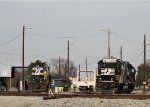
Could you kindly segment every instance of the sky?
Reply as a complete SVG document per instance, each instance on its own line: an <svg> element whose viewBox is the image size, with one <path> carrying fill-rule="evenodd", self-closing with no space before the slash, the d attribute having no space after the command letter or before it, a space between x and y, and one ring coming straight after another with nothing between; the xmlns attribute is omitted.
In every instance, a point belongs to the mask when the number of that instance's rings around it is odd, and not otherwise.
<svg viewBox="0 0 150 107"><path fill-rule="evenodd" d="M49 63L51 59L58 59L59 57L67 59L67 45L68 39L70 44L70 60L74 62L77 67L80 63L82 70L85 70L85 59L87 58L89 70L95 70L97 67L97 62L103 58L108 56L108 34L107 30L109 29L111 33L110 36L111 52L111 56L118 58L120 58L120 48L122 45L123 51L123 60L128 61L136 68L143 62L143 45L144 33L146 36L146 41L147 47L146 58L150 60L150 1L83 1L85 0L77 1L38 1L34 0L30 1L20 1L9 0L5 1L0 1L0 61L0 65L10 65L8 66L22 65L22 38L23 26L25 26L25 66L28 66L30 62L33 62L37 60L45 61Z"/></svg>

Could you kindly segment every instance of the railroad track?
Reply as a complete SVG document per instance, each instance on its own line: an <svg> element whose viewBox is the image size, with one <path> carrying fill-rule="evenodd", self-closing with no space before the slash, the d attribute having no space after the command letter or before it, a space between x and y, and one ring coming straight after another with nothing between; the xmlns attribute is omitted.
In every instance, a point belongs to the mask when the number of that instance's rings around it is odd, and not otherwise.
<svg viewBox="0 0 150 107"><path fill-rule="evenodd" d="M10 92L0 92L0 96L47 96L47 93L43 93L31 92L19 92L13 91L15 92L11 91L8 91Z"/></svg>
<svg viewBox="0 0 150 107"><path fill-rule="evenodd" d="M43 97L43 100L49 99L53 99L56 98L54 99L63 98L80 98L78 97L83 98L93 98L108 99L137 99L141 100L150 99L150 95L142 95L126 94L96 94L98 93L90 94L82 93L78 94L80 93L66 94L64 93L54 94L54 97L49 97L51 96L46 93L42 93L30 92L0 92L0 96L36 96Z"/></svg>
<svg viewBox="0 0 150 107"><path fill-rule="evenodd" d="M56 94L56 99L58 95L58 98L75 98L79 97L84 98L94 98L109 99L140 99L141 100L150 99L150 95L122 95L124 94L118 95L119 94L115 95L117 94L112 95L110 94L111 95L105 94L106 95L102 94L96 94L94 95L90 94L92 95L88 94L90 95L86 94L88 95L84 94L79 94L75 95L77 94L73 95L66 95L58 94L57 96Z"/></svg>

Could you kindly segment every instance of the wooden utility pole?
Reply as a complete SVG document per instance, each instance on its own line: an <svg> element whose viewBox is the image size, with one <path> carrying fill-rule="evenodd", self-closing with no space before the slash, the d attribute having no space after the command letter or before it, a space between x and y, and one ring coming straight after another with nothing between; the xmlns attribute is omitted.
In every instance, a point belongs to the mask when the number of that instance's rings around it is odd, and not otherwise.
<svg viewBox="0 0 150 107"><path fill-rule="evenodd" d="M80 66L79 64L79 68L78 77L78 81L80 81Z"/></svg>
<svg viewBox="0 0 150 107"><path fill-rule="evenodd" d="M22 80L23 78L22 83L22 91L24 91L24 86L25 88L24 81L24 47L25 35L25 26L23 26L23 31L22 44L22 71L23 73ZM31 29L33 28L29 28L27 29Z"/></svg>
<svg viewBox="0 0 150 107"><path fill-rule="evenodd" d="M68 53L68 62L67 60L68 64L67 70L68 76L67 78L69 79L67 81L68 91L70 87L69 78L69 39L68 41L68 49L67 47Z"/></svg>
<svg viewBox="0 0 150 107"><path fill-rule="evenodd" d="M68 77L67 74L67 70L68 72L67 68L67 64L65 62L65 75L66 79Z"/></svg>
<svg viewBox="0 0 150 107"><path fill-rule="evenodd" d="M122 62L122 47L121 45L120 52L120 58Z"/></svg>
<svg viewBox="0 0 150 107"><path fill-rule="evenodd" d="M80 70L80 64L79 66L79 72Z"/></svg>
<svg viewBox="0 0 150 107"><path fill-rule="evenodd" d="M110 30L108 28L108 58L110 58Z"/></svg>
<svg viewBox="0 0 150 107"><path fill-rule="evenodd" d="M88 76L87 65L87 57L86 59L86 78L88 81Z"/></svg>
<svg viewBox="0 0 150 107"><path fill-rule="evenodd" d="M111 33L109 29L107 30L100 30L103 31L107 31L108 33L108 58L110 58L111 57L110 52L110 35L112 32Z"/></svg>
<svg viewBox="0 0 150 107"><path fill-rule="evenodd" d="M144 74L143 72L144 78L144 86L143 90L144 88L144 92L145 94L145 90L146 80L146 68L145 70L146 66L146 35L144 33Z"/></svg>
<svg viewBox="0 0 150 107"><path fill-rule="evenodd" d="M86 72L87 70L87 57L85 61L86 61Z"/></svg>
<svg viewBox="0 0 150 107"><path fill-rule="evenodd" d="M25 26L23 26L23 32L22 45L22 68L23 74L22 79L23 77L22 85L22 89L24 92L24 40L25 30Z"/></svg>
<svg viewBox="0 0 150 107"><path fill-rule="evenodd" d="M68 41L68 80L69 78L69 39Z"/></svg>
<svg viewBox="0 0 150 107"><path fill-rule="evenodd" d="M51 74L50 69L51 71L51 66L49 62L49 70L48 74Z"/></svg>
<svg viewBox="0 0 150 107"><path fill-rule="evenodd" d="M59 75L61 75L61 71L60 62L60 55L59 57Z"/></svg>
<svg viewBox="0 0 150 107"><path fill-rule="evenodd" d="M49 74L48 72L49 78L49 91L51 88L52 76L51 77L50 66L50 62L49 64Z"/></svg>

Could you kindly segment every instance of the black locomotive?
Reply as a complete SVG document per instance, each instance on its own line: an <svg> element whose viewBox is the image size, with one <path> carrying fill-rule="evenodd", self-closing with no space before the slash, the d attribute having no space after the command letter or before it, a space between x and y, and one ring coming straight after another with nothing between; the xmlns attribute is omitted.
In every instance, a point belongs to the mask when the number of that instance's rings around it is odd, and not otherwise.
<svg viewBox="0 0 150 107"><path fill-rule="evenodd" d="M113 59L103 59L98 62L98 69L96 77L96 90L101 92L104 93L120 93L124 92L127 93L131 93L131 91L133 91L135 84L135 69L130 63L126 61L122 61L119 59L111 58Z"/></svg>
<svg viewBox="0 0 150 107"><path fill-rule="evenodd" d="M47 89L49 81L49 68L46 62L41 62L40 60L36 60L38 61L31 63L28 67L30 79L29 80L28 87L29 85L29 90L32 91L47 91Z"/></svg>

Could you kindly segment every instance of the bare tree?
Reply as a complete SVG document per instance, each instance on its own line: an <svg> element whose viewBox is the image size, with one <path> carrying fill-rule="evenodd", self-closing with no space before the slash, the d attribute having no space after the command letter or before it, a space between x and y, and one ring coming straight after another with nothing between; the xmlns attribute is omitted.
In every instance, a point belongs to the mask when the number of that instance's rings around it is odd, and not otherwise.
<svg viewBox="0 0 150 107"><path fill-rule="evenodd" d="M51 59L52 71L51 72L56 74L63 75L67 75L67 66L68 64L66 59L60 58L60 69L59 66L59 59ZM69 76L74 77L76 76L77 67L75 67L75 65L73 61L71 61L69 62L70 66L69 71Z"/></svg>

